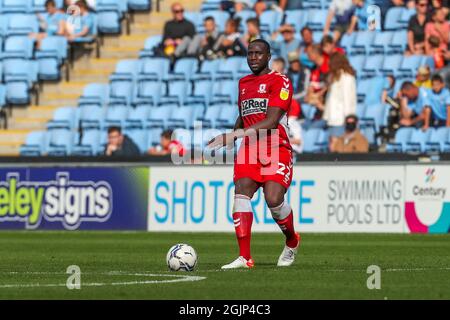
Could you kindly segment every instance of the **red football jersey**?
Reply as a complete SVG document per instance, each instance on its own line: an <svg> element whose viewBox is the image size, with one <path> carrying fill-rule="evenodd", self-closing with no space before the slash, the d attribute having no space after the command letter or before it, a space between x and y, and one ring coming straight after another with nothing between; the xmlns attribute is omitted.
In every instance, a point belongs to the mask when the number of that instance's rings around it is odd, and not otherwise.
<svg viewBox="0 0 450 320"><path fill-rule="evenodd" d="M288 125L287 114L292 101L293 89L289 79L284 75L273 70L269 73L264 75L258 76L251 74L240 79L239 84L239 96L238 101L239 111L244 124L244 129L252 125L263 120L266 116L267 108L272 107L277 107L282 109L286 112L280 120L278 127L279 137L279 145L287 147L291 149L288 136Z"/></svg>

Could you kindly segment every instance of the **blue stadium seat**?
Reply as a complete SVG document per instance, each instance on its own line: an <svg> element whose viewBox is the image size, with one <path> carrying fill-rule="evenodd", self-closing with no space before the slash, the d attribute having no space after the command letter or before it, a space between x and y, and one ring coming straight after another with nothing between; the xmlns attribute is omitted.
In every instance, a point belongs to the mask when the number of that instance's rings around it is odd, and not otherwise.
<svg viewBox="0 0 450 320"><path fill-rule="evenodd" d="M303 152L306 153L316 153L325 150L327 147L324 142L327 140L323 137L325 137L325 131L319 128L310 128L312 129L305 130L303 136L304 145L303 146Z"/></svg>
<svg viewBox="0 0 450 320"><path fill-rule="evenodd" d="M204 31L203 22L205 17L212 16L214 19L217 27L219 31L219 32L223 32L225 28L225 24L226 22L230 17L229 13L225 11L217 10L211 10L206 12L202 12L198 20L194 21L197 22L196 28L197 32L201 32Z"/></svg>
<svg viewBox="0 0 450 320"><path fill-rule="evenodd" d="M132 59L123 59L125 60L120 60L116 65L116 67L114 73L112 73L110 77L110 81L119 80L126 80L131 81L135 80L139 71L141 62L140 60Z"/></svg>
<svg viewBox="0 0 450 320"><path fill-rule="evenodd" d="M237 79L238 77L238 72L241 66L241 64L247 59L244 57L229 57L229 58L222 60L216 72L215 77L216 80L221 79Z"/></svg>
<svg viewBox="0 0 450 320"><path fill-rule="evenodd" d="M346 52L349 53L352 46L355 40L357 32L354 32L350 34L350 35L346 33L342 35L341 40L340 38L339 46L345 49Z"/></svg>
<svg viewBox="0 0 450 320"><path fill-rule="evenodd" d="M384 29L387 30L396 30L400 29L404 27L400 20L404 10L407 10L403 7L391 7L387 12L384 21Z"/></svg>
<svg viewBox="0 0 450 320"><path fill-rule="evenodd" d="M413 131L409 140L406 144L406 147L404 151L409 152L416 152L418 153L425 152L425 148L427 143L429 140L431 133L431 132L435 130L432 128L427 129L429 130L424 131L421 129L416 129Z"/></svg>
<svg viewBox="0 0 450 320"><path fill-rule="evenodd" d="M191 130L180 128L176 129L175 129L173 133L175 137L175 139L181 143L184 147L186 150L190 150L192 148L193 138L193 133Z"/></svg>
<svg viewBox="0 0 450 320"><path fill-rule="evenodd" d="M360 118L364 117L366 106L365 104L360 103L358 104L357 105L356 110L356 114L359 119L362 119ZM303 109L303 104L302 107Z"/></svg>
<svg viewBox="0 0 450 320"><path fill-rule="evenodd" d="M104 119L103 125L103 129L106 129L111 126L115 126L124 127L126 119L127 119L128 115L129 108L125 106L109 106L106 110L105 121Z"/></svg>
<svg viewBox="0 0 450 320"><path fill-rule="evenodd" d="M366 56L362 55L354 55L356 56L351 56L349 57L349 61L352 66L355 70L357 74L357 75L359 78L362 74L362 72L366 58Z"/></svg>
<svg viewBox="0 0 450 320"><path fill-rule="evenodd" d="M4 42L4 47L2 55L2 59L12 59L16 58L23 59L27 60L33 58L33 40L26 36L9 36Z"/></svg>
<svg viewBox="0 0 450 320"><path fill-rule="evenodd" d="M198 59L194 58L181 58L177 60L174 66L173 71L168 74L168 78L167 79L168 81L179 80L190 80L192 75L197 71L198 67Z"/></svg>
<svg viewBox="0 0 450 320"><path fill-rule="evenodd" d="M223 103L236 104L237 102L238 82L234 80L222 80L224 81L215 82L213 86L213 97L211 103Z"/></svg>
<svg viewBox="0 0 450 320"><path fill-rule="evenodd" d="M169 119L168 118L167 126L172 129L177 128L185 128L189 129L189 128L193 127L194 114L194 108L192 108L188 106L181 106L183 107L179 107L173 111Z"/></svg>
<svg viewBox="0 0 450 320"><path fill-rule="evenodd" d="M380 103L372 105L367 105L364 116L360 120L360 128L365 129L365 133L369 136L374 137L369 140L376 141L377 136L375 135L380 131L380 127L384 121L385 111L385 106Z"/></svg>
<svg viewBox="0 0 450 320"><path fill-rule="evenodd" d="M168 94L164 96L161 97L160 101L166 103L175 103L179 105L183 105L187 98L187 97L192 90L191 87L191 83L186 81L172 81L168 82Z"/></svg>
<svg viewBox="0 0 450 320"><path fill-rule="evenodd" d="M61 78L60 67L67 57L68 42L64 37L54 36L43 38L41 44L41 48L35 54L39 64L39 79L44 80L58 80Z"/></svg>
<svg viewBox="0 0 450 320"><path fill-rule="evenodd" d="M96 155L101 154L103 150L100 144L100 130L84 130L79 141L75 146L74 144L72 151L72 155L83 156L92 156Z"/></svg>
<svg viewBox="0 0 450 320"><path fill-rule="evenodd" d="M1 0L0 9L0 13L4 14L7 13L27 13L29 10L29 0Z"/></svg>
<svg viewBox="0 0 450 320"><path fill-rule="evenodd" d="M165 95L166 91L166 87L164 83L160 81L149 80L149 81L144 78L140 78L136 86L135 87L135 91L133 95L133 104L137 106L138 105L159 105L161 98L161 96Z"/></svg>
<svg viewBox="0 0 450 320"><path fill-rule="evenodd" d="M30 90L33 88L33 84L37 81L37 63L34 61L18 59L11 59L3 62L4 74L4 79L6 83L6 101L10 104L29 104L31 100Z"/></svg>
<svg viewBox="0 0 450 320"><path fill-rule="evenodd" d="M48 138L49 136L47 147L47 154L51 156L66 156L71 154L74 143L75 137L74 132L67 130L60 129L58 130L52 130L48 132Z"/></svg>
<svg viewBox="0 0 450 320"><path fill-rule="evenodd" d="M246 21L250 18L255 18L256 16L256 12L252 10L243 10L238 12L237 11L234 15L234 18L239 18L241 19L239 28L240 32L245 33L247 32L247 25Z"/></svg>
<svg viewBox="0 0 450 320"><path fill-rule="evenodd" d="M212 80L214 75L219 68L219 66L223 60L217 59L213 60L206 60L202 62L200 68L199 72L195 73L192 78L194 81L207 79L208 80Z"/></svg>
<svg viewBox="0 0 450 320"><path fill-rule="evenodd" d="M104 9L97 8L98 26L98 32L102 34L121 34L121 22L122 16L121 12L117 9L113 8L102 8Z"/></svg>
<svg viewBox="0 0 450 320"><path fill-rule="evenodd" d="M139 128L143 129L145 124L145 120L148 118L150 111L150 107L148 106L143 105L132 108L131 108L128 113L128 117L125 121L125 127L128 129L132 129Z"/></svg>
<svg viewBox="0 0 450 320"><path fill-rule="evenodd" d="M450 130L446 127L440 127L433 130L432 130L428 141L425 146L425 151L428 152L444 152L446 147L446 145L450 140Z"/></svg>
<svg viewBox="0 0 450 320"><path fill-rule="evenodd" d="M138 76L138 81L147 80L158 81L162 81L163 79L167 79L169 73L170 67L170 62L168 58L160 57L149 58L141 59Z"/></svg>
<svg viewBox="0 0 450 320"><path fill-rule="evenodd" d="M401 65L403 59L403 55L399 54L386 54L384 58L383 64L379 72L385 76L390 75L396 75L398 69Z"/></svg>
<svg viewBox="0 0 450 320"><path fill-rule="evenodd" d="M78 103L79 106L85 104L96 104L99 106L104 106L108 103L109 89L109 85L100 83L91 83L84 87L82 96L79 98Z"/></svg>
<svg viewBox="0 0 450 320"><path fill-rule="evenodd" d="M152 1L150 0L128 0L128 7L133 11L147 11L151 10L152 6Z"/></svg>
<svg viewBox="0 0 450 320"><path fill-rule="evenodd" d="M176 110L178 106L176 105L172 105L168 104L170 105L165 105L157 107L151 108L150 111L146 126L149 128L157 127L162 128L166 128L167 126L167 122L173 112L176 112Z"/></svg>
<svg viewBox="0 0 450 320"><path fill-rule="evenodd" d="M421 65L422 59L423 61L423 56L417 55L414 55L410 56L405 56L402 61L400 68L398 68L397 77L402 78L408 78L415 77L416 74L418 69Z"/></svg>
<svg viewBox="0 0 450 320"><path fill-rule="evenodd" d="M147 138L148 136L147 145L147 149L151 147L152 147L156 146L160 144L160 137L163 130L163 128L159 127L153 127L148 130L147 131Z"/></svg>
<svg viewBox="0 0 450 320"><path fill-rule="evenodd" d="M20 151L19 152L21 156L38 156L43 155L46 151L45 149L47 137L47 132L43 131L34 131L29 133L26 137L25 143L20 147Z"/></svg>
<svg viewBox="0 0 450 320"><path fill-rule="evenodd" d="M391 31L384 31L380 32L377 32L374 38L373 42L370 46L370 49L369 54L384 54L388 52L388 48L389 44L391 44L394 33Z"/></svg>
<svg viewBox="0 0 450 320"><path fill-rule="evenodd" d="M35 15L31 14L9 14L2 16L7 20L5 32L6 32L6 36L15 36L19 35L26 36L30 33L37 33L39 30L39 26L38 21Z"/></svg>
<svg viewBox="0 0 450 320"><path fill-rule="evenodd" d="M278 29L279 26L281 22L282 17L280 13L274 10L266 10L261 14L260 19L260 25L261 33L264 34L271 34Z"/></svg>
<svg viewBox="0 0 450 320"><path fill-rule="evenodd" d="M311 9L306 11L307 13L307 26L309 27L314 31L322 31L325 25L325 22L328 14L328 10L321 10Z"/></svg>
<svg viewBox="0 0 450 320"><path fill-rule="evenodd" d="M231 105L227 107L223 107L218 118L216 120L216 128L224 129L228 129L233 128L236 120L239 114L238 108L232 105Z"/></svg>
<svg viewBox="0 0 450 320"><path fill-rule="evenodd" d="M376 55L369 55L365 60L364 66L362 71L363 71L362 77L373 77L377 75L382 66L384 58L384 55L380 54Z"/></svg>
<svg viewBox="0 0 450 320"><path fill-rule="evenodd" d="M86 106L77 108L78 111L76 127L77 126L81 127L84 130L94 129L99 130L103 127L103 122L105 115L105 108L94 106Z"/></svg>
<svg viewBox="0 0 450 320"><path fill-rule="evenodd" d="M368 79L368 87L366 93L364 97L364 104L367 106L375 105L381 103L381 98L382 94L385 84L385 79L382 77L376 77Z"/></svg>
<svg viewBox="0 0 450 320"><path fill-rule="evenodd" d="M219 105L215 105L207 107L204 115L202 119L203 127L206 128L214 128L216 125L216 120L219 118L221 110L223 109L223 106Z"/></svg>
<svg viewBox="0 0 450 320"><path fill-rule="evenodd" d="M58 129L64 129L71 130L75 128L76 126L75 122L76 116L76 108L72 107L61 107L57 109L56 109L53 116L53 119L51 120L47 123L47 130Z"/></svg>
<svg viewBox="0 0 450 320"><path fill-rule="evenodd" d="M408 127L402 127L397 130L397 131L395 135L395 142L391 143L388 143L386 149L387 152L404 152L407 144L410 140L411 135L414 130L414 128Z"/></svg>
<svg viewBox="0 0 450 320"><path fill-rule="evenodd" d="M212 99L212 94L213 82L208 80L200 80L194 82L193 90L191 95L187 98L187 102L192 103L196 102L198 103L202 103L205 105L209 105Z"/></svg>
<svg viewBox="0 0 450 320"><path fill-rule="evenodd" d="M398 30L394 32L394 33L391 40L391 44L388 45L388 50L387 54L403 54L407 47L408 42L407 35L407 31L405 30Z"/></svg>
<svg viewBox="0 0 450 320"><path fill-rule="evenodd" d="M356 35L352 45L350 47L350 55L364 54L368 53L373 42L376 32L366 31L359 31L355 33L357 34Z"/></svg>
<svg viewBox="0 0 450 320"><path fill-rule="evenodd" d="M155 53L155 49L161 44L162 40L162 35L155 35L147 38L144 45L144 49L140 51L139 56L140 58L151 57L149 58L154 57Z"/></svg>
<svg viewBox="0 0 450 320"><path fill-rule="evenodd" d="M397 21L397 23L401 25L401 28L406 29L407 29L409 21L412 16L416 14L416 12L415 8L411 9L406 9L402 11L400 16Z"/></svg>
<svg viewBox="0 0 450 320"><path fill-rule="evenodd" d="M288 10L290 11L286 11L286 15L285 22L287 24L293 25L297 34L299 33L304 26L306 26L308 17L308 12L304 10Z"/></svg>

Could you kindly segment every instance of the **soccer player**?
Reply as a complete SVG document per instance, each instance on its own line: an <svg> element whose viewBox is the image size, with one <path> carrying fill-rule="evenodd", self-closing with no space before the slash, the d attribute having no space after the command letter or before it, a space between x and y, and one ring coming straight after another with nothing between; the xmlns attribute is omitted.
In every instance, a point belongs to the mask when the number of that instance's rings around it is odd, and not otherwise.
<svg viewBox="0 0 450 320"><path fill-rule="evenodd" d="M288 131L287 112L291 103L293 90L289 79L284 75L271 70L268 67L271 56L269 43L261 38L251 42L248 47L247 62L252 73L239 80L239 96L238 100L239 114L232 132L222 134L209 141L208 146L213 149L232 145L237 138L244 138L236 158L234 166L234 173L235 193L233 211L233 219L240 252L239 257L229 264L222 266L222 269L251 268L255 265L250 252L251 229L253 218L251 200L255 192L262 186L265 199L274 219L286 237L285 246L278 260L278 266L290 266L294 261L300 241L300 235L294 231L293 214L290 205L285 201L284 196L292 181L292 148L289 142Z"/></svg>

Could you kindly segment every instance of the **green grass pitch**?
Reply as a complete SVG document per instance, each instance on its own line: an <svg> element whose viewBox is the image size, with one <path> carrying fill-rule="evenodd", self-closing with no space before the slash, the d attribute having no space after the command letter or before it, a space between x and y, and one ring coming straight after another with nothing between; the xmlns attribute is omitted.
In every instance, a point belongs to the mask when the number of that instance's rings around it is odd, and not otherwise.
<svg viewBox="0 0 450 320"><path fill-rule="evenodd" d="M287 268L276 268L276 262L283 245L283 234L255 233L252 239L252 249L256 267L251 270L220 271L220 266L229 262L237 256L237 245L233 233L172 233L118 232L12 232L0 232L0 299L410 299L450 299L450 235L326 234L303 234L303 242L294 266ZM174 244L179 242L192 244L199 256L199 263L196 272L168 272L165 262L166 251ZM68 275L65 270L71 265L78 265L81 270L81 290L69 290L66 286ZM368 290L366 283L369 276L366 272L369 265L378 265L381 269L381 290ZM198 281L178 282L180 276L197 276L206 278Z"/></svg>

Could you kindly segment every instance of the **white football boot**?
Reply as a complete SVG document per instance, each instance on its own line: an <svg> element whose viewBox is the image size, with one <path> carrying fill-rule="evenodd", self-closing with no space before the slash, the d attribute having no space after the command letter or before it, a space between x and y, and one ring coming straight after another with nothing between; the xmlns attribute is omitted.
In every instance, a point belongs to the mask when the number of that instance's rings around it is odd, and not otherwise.
<svg viewBox="0 0 450 320"><path fill-rule="evenodd" d="M244 257L240 256L238 258L229 264L222 266L221 269L231 269L247 268L252 268L254 267L254 263L253 259L246 260Z"/></svg>
<svg viewBox="0 0 450 320"><path fill-rule="evenodd" d="M298 244L295 248L291 248L285 245L285 246L278 260L277 266L282 267L286 267L292 265L295 260L295 257L297 253L299 245L300 245L300 235L296 232L296 236L298 240Z"/></svg>

